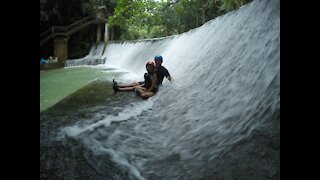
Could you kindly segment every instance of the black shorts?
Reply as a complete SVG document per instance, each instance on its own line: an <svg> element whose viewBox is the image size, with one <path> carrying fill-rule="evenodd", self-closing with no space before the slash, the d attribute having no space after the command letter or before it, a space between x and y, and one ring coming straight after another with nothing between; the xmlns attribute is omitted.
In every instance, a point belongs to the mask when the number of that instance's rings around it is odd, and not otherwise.
<svg viewBox="0 0 320 180"><path fill-rule="evenodd" d="M157 93L158 89L159 88L156 88L152 91L155 93Z"/></svg>

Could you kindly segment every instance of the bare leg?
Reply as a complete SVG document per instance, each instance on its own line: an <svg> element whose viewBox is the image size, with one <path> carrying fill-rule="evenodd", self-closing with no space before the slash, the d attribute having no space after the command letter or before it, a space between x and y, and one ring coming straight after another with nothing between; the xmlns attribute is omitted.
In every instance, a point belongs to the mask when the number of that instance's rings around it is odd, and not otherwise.
<svg viewBox="0 0 320 180"><path fill-rule="evenodd" d="M140 85L139 82L134 82L129 84L117 85L120 89L121 88L132 87Z"/></svg>
<svg viewBox="0 0 320 180"><path fill-rule="evenodd" d="M120 88L119 86L118 90L123 91L133 91L137 89L144 88L140 85L136 85L138 86L128 87L124 87Z"/></svg>
<svg viewBox="0 0 320 180"><path fill-rule="evenodd" d="M123 91L134 91L135 89L135 87L119 87L118 90Z"/></svg>
<svg viewBox="0 0 320 180"><path fill-rule="evenodd" d="M152 92L147 92L146 93L147 89L141 86L139 88L137 85L136 89L135 89L139 96L143 97L144 98L148 98L154 95L154 93Z"/></svg>
<svg viewBox="0 0 320 180"><path fill-rule="evenodd" d="M154 93L152 92L144 92L146 93L141 93L140 96L144 98L148 98L154 95Z"/></svg>
<svg viewBox="0 0 320 180"><path fill-rule="evenodd" d="M147 89L141 86L137 86L136 85L135 90L139 95L146 92L147 90Z"/></svg>

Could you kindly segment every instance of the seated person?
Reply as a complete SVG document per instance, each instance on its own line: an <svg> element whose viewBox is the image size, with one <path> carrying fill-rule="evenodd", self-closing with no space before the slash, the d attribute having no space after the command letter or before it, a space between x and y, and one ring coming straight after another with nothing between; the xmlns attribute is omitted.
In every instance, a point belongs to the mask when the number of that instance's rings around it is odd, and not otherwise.
<svg viewBox="0 0 320 180"><path fill-rule="evenodd" d="M120 86L115 82L113 80L113 87L115 91L131 91L135 90L138 94L140 96L144 98L147 98L152 96L156 93L158 88L157 81L157 76L154 70L155 70L155 65L153 62L149 61L146 65L147 73L144 74L144 79L146 80L142 83L134 83L127 85Z"/></svg>

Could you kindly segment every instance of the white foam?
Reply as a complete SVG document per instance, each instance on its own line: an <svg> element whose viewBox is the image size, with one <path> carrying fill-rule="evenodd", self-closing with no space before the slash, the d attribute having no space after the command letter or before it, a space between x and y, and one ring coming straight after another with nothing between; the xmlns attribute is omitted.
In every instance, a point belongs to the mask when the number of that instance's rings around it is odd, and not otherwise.
<svg viewBox="0 0 320 180"><path fill-rule="evenodd" d="M92 124L86 125L80 124L82 125L77 125L69 126L62 128L58 134L59 134L57 140L60 140L66 136L71 137L76 137L84 133L93 131L97 128L102 126L106 127L110 126L112 122L119 122L128 120L132 117L135 117L139 115L144 111L148 110L152 108L153 101L151 97L149 99L145 101L132 103L124 108L122 112L121 112L117 115L109 115L102 120L99 121Z"/></svg>
<svg viewBox="0 0 320 180"><path fill-rule="evenodd" d="M128 169L128 170L130 174L131 175L140 180L145 180L145 179L141 174L137 168L129 163L126 159L121 157L117 152L112 149L106 149L101 147L100 150L100 152L107 154L109 154L111 157L112 161L121 166L125 166L121 168L124 169Z"/></svg>

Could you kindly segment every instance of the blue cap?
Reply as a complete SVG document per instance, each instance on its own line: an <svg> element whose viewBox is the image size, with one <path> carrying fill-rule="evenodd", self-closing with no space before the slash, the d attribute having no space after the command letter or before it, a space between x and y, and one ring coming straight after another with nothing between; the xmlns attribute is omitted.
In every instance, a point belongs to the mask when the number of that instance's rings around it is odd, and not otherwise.
<svg viewBox="0 0 320 180"><path fill-rule="evenodd" d="M158 60L162 62L163 60L163 59L161 55L156 55L154 59L156 62Z"/></svg>

